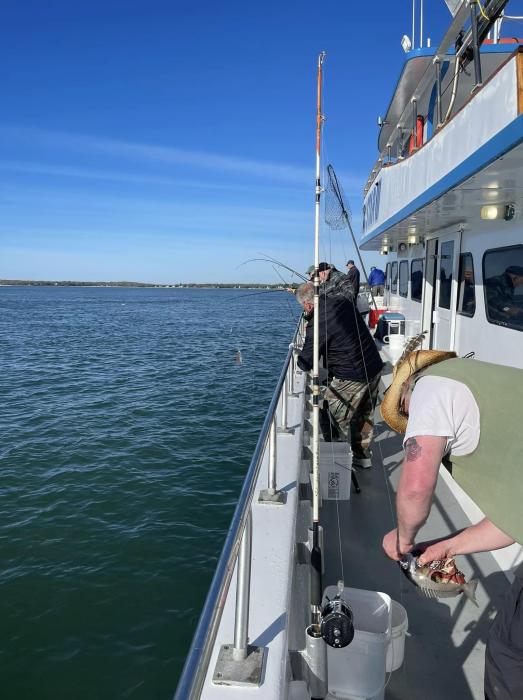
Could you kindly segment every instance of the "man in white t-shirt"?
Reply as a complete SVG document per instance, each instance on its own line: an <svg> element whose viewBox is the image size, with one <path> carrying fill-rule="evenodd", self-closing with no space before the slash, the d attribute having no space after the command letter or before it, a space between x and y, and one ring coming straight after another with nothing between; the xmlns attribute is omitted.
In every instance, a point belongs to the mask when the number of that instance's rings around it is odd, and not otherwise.
<svg viewBox="0 0 523 700"><path fill-rule="evenodd" d="M519 416L513 407L523 403L523 371L472 360L456 359L455 354L436 351L421 351L410 355L396 367L393 382L382 403L382 416L392 428L405 434L404 445L405 455L397 492L397 528L386 534L383 540L384 552L395 561L414 548L424 550L419 559L421 564L451 557L502 548L523 540L521 459L522 439L518 430ZM489 700L523 700L523 567L519 567L504 605L490 629L487 643L485 673L485 697ZM475 501L487 516L478 523L432 543L415 544L416 535L428 517L441 462L445 458L451 459L453 477ZM504 460L495 459L499 446L503 444Z"/></svg>

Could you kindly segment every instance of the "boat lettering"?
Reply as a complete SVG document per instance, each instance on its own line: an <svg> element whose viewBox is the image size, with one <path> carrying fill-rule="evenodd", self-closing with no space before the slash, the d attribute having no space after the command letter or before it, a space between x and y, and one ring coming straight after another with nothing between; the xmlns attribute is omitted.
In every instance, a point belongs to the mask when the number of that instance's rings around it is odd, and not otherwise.
<svg viewBox="0 0 523 700"><path fill-rule="evenodd" d="M363 229L364 231L378 219L380 202L381 186L381 180L376 182L369 194L363 207Z"/></svg>

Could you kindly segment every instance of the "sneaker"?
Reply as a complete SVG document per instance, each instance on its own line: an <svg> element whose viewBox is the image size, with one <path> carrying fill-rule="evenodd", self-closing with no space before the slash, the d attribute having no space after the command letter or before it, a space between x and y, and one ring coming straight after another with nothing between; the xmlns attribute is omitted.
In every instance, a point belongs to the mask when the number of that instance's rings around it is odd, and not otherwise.
<svg viewBox="0 0 523 700"><path fill-rule="evenodd" d="M353 466L366 469L371 467L372 466L372 462L371 458L367 458L353 457L352 464Z"/></svg>

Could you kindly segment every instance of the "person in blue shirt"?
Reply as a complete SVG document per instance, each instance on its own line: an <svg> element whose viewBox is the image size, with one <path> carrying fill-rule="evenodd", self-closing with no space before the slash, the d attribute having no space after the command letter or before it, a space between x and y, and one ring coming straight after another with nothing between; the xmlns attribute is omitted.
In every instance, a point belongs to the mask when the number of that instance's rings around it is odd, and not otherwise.
<svg viewBox="0 0 523 700"><path fill-rule="evenodd" d="M384 292L385 276L383 270L382 270L373 266L370 268L369 281L369 285L373 294L379 296L383 296Z"/></svg>

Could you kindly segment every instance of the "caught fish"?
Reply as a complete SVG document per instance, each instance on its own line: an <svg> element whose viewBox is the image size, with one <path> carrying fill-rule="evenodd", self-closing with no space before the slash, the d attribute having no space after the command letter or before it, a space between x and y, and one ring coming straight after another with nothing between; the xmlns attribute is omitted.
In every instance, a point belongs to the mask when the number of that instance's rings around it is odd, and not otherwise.
<svg viewBox="0 0 523 700"><path fill-rule="evenodd" d="M234 362L235 360L235 364L240 365L244 364L243 363L243 360L241 351L242 350L238 349L235 355Z"/></svg>
<svg viewBox="0 0 523 700"><path fill-rule="evenodd" d="M477 579L466 582L464 574L458 570L453 558L438 560L422 565L418 563L418 558L411 553L407 553L398 562L405 576L417 587L419 592L428 597L438 598L443 597L454 597L462 593L478 607L475 593L478 583Z"/></svg>

